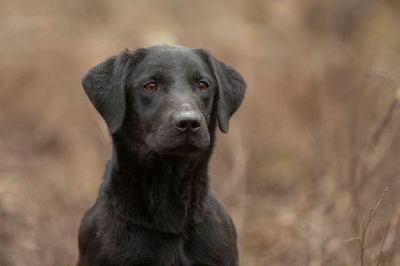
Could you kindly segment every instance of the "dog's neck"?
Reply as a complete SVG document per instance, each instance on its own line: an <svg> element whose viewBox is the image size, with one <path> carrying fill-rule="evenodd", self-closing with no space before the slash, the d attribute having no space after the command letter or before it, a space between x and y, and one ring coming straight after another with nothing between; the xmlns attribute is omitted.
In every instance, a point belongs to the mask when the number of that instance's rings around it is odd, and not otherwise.
<svg viewBox="0 0 400 266"><path fill-rule="evenodd" d="M103 181L101 192L108 200L119 216L137 225L154 229L169 233L183 233L189 223L199 221L203 218L204 212L203 206L209 192L208 163L212 148L210 144L210 150L200 154L184 157L157 154L153 152L145 151L140 143L122 143L119 137L117 142L114 138L113 154L110 161L108 162L105 177L110 177Z"/></svg>

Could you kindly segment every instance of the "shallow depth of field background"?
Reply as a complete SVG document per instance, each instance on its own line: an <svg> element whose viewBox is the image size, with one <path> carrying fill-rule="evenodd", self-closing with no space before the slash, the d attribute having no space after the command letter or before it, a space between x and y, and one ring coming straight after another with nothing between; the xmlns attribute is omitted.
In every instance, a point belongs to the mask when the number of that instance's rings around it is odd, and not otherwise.
<svg viewBox="0 0 400 266"><path fill-rule="evenodd" d="M366 232L364 259L365 265L376 265L381 251L380 265L400 265L400 74L400 2L396 0L304 0L246 1L242 0L206 1L151 0L127 1L49 1L0 0L0 265L75 265L77 258L77 231L83 214L95 201L106 161L110 154L111 145L105 124L84 93L80 81L88 69L126 48L132 49L158 44L169 44L209 48L216 57L236 68L247 80L248 92L240 110L232 117L229 135L220 133L210 169L213 188L234 219L238 233L241 265L360 265L360 230L385 189L389 188Z"/></svg>

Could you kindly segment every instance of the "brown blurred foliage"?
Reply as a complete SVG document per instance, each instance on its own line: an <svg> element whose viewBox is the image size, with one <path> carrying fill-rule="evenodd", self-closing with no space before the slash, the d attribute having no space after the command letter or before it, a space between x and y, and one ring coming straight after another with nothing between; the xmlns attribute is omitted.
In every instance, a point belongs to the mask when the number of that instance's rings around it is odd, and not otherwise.
<svg viewBox="0 0 400 266"><path fill-rule="evenodd" d="M360 234L371 208L376 205L385 188L389 189L366 233L364 261L370 265L377 263L383 239L387 233L379 265L400 265L400 113L398 109L400 74L400 3L395 0L345 0L203 1L154 0L122 1L89 0L51 1L0 0L0 265L74 265L77 259L77 230L83 213L94 203L111 145L105 124L90 103L80 85L81 78L89 68L125 48L131 49L162 43L208 48L220 59L235 67L248 81L248 92L242 107L232 120L229 135L220 134L211 166L213 188L231 213L238 229L241 265L360 265Z"/></svg>

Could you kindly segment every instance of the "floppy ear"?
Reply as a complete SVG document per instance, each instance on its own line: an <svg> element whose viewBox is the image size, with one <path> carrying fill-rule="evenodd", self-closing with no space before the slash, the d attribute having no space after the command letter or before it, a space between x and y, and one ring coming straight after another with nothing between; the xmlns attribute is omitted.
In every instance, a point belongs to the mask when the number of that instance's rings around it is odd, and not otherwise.
<svg viewBox="0 0 400 266"><path fill-rule="evenodd" d="M217 112L218 124L220 129L223 133L227 133L229 128L229 122L230 118L237 110L240 106L244 97L246 90L246 84L244 78L235 69L220 61L215 58L211 55L208 55L211 57L211 61L215 76L218 81L218 95Z"/></svg>
<svg viewBox="0 0 400 266"><path fill-rule="evenodd" d="M110 58L89 70L82 80L82 85L86 93L94 106L103 118L107 125L111 134L115 133L119 129L123 122L126 108L125 87L125 83L126 75L133 52L126 50L117 55Z"/></svg>

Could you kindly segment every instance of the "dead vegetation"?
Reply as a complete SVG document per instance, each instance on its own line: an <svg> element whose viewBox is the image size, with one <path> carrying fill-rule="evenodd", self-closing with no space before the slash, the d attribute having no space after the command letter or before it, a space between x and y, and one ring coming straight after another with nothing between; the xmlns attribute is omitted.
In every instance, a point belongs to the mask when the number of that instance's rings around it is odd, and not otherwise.
<svg viewBox="0 0 400 266"><path fill-rule="evenodd" d="M132 49L159 43L166 43L209 48L220 59L234 66L247 79L248 91L242 107L233 119L229 135L220 134L211 167L213 187L232 215L238 228L241 265L400 265L400 113L399 109L400 61L400 4L393 0L375 1L317 1L157 1L41 1L29 6L25 1L0 1L0 265L73 265L77 258L77 230L83 213L95 200L110 147L104 123L89 102L80 85L80 79L88 68L127 47Z"/></svg>

